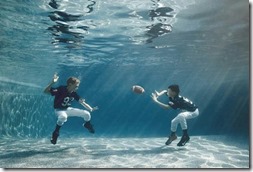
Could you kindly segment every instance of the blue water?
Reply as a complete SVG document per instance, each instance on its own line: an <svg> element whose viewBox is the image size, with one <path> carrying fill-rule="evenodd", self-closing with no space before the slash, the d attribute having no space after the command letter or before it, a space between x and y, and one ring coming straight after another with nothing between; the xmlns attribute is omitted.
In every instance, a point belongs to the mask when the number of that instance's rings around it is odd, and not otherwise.
<svg viewBox="0 0 253 172"><path fill-rule="evenodd" d="M55 72L59 73L60 78L56 86L64 84L69 76L76 76L82 80L78 92L91 106L99 106L99 110L92 113L92 122L96 130L95 137L163 137L168 135L170 131L170 122L178 112L171 110L164 110L152 102L150 95L153 91L166 89L168 85L176 83L180 85L182 95L189 98L199 107L200 113L199 117L188 121L189 135L220 135L249 137L249 90L249 3L245 0L192 0L184 1L152 0L108 1L98 0L73 0L69 1L57 0L38 1L26 0L21 1L13 0L1 0L0 5L0 105L0 136L42 138L49 137L55 126L56 119L53 108L53 97L43 94L43 90L50 81ZM82 127L83 120L79 118L69 118L62 128L62 137L67 137L72 133L90 136ZM143 86L147 92L141 95L137 95L131 92L131 86L137 84ZM74 107L83 108L77 103L73 103ZM181 130L178 126L178 133L181 134ZM161 99L166 102L166 98Z"/></svg>

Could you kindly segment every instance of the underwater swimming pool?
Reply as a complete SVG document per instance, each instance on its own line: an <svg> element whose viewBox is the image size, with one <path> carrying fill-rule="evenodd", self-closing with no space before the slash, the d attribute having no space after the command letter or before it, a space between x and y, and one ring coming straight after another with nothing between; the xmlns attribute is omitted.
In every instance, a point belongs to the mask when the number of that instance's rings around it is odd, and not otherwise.
<svg viewBox="0 0 253 172"><path fill-rule="evenodd" d="M21 2L14 0L2 0L0 4L0 24L1 28L0 41L0 115L0 131L1 137L22 138L49 138L55 126L56 119L53 107L53 97L42 94L44 89L50 81L55 71L60 75L59 81L56 85L65 84L67 77L75 76L82 80L78 92L91 105L98 106L99 110L92 113L92 121L97 132L93 137L121 138L130 137L139 138L166 137L170 132L170 122L178 112L171 110L165 110L153 103L150 94L156 90L167 89L168 85L176 83L180 85L182 95L188 97L199 107L200 115L188 122L189 131L190 135L221 135L245 140L244 146L249 146L249 111L250 107L249 68L250 45L249 20L249 3L245 0L192 0L186 1L144 0L116 1L90 0L85 1L77 0L46 0L37 1L25 0ZM69 118L62 128L63 138L71 137L74 133L82 135L86 132L82 126L83 121L78 118ZM145 87L145 94L135 95L131 90L132 86L137 84ZM78 103L73 103L74 107L82 108ZM182 131L179 126L177 131L180 136ZM167 98L163 96L162 101L167 102Z"/></svg>

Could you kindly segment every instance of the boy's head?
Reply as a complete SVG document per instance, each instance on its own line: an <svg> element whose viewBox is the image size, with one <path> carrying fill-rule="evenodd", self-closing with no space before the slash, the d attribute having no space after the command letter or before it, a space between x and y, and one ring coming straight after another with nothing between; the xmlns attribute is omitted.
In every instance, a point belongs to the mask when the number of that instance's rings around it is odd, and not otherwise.
<svg viewBox="0 0 253 172"><path fill-rule="evenodd" d="M74 77L70 77L69 79L68 77L67 84L67 85L72 84L80 83L80 80L78 78Z"/></svg>
<svg viewBox="0 0 253 172"><path fill-rule="evenodd" d="M174 84L175 85L170 85L168 88L168 92L169 96L174 97L179 95L180 90L178 85Z"/></svg>
<svg viewBox="0 0 253 172"><path fill-rule="evenodd" d="M80 80L79 79L74 77L70 77L69 79L68 77L67 83L67 87L70 93L71 92L72 92L78 89L80 82Z"/></svg>

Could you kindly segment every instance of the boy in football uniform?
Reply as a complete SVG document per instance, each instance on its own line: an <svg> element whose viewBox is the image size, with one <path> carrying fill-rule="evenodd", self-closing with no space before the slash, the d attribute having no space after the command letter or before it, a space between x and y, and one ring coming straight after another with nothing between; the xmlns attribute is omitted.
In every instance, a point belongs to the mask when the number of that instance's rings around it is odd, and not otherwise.
<svg viewBox="0 0 253 172"><path fill-rule="evenodd" d="M183 131L183 134L180 141L177 145L178 146L184 146L190 139L190 138L187 131L187 121L185 120L197 117L199 115L199 111L197 106L192 102L188 99L179 95L180 90L178 85L170 85L167 90L164 90L160 92L155 91L151 96L154 102L158 104L160 106L166 109L172 108L175 109L179 109L183 110L171 121L171 134L165 144L167 145L171 144L171 142L177 139L176 131L177 129L178 124L180 124ZM158 99L161 95L165 95L164 94L169 97L169 101L167 105L159 101Z"/></svg>
<svg viewBox="0 0 253 172"><path fill-rule="evenodd" d="M50 94L53 96L55 96L54 101L54 105L55 113L58 118L56 126L54 131L52 134L51 142L52 144L56 144L58 136L59 136L59 131L62 125L66 122L68 117L72 117L75 116L84 118L85 123L82 125L86 128L87 128L90 133L95 133L95 131L91 123L90 124L91 117L90 112L94 112L93 111L98 109L98 107L93 107L93 108L82 99L76 92L78 88L80 83L79 79L74 77L70 77L67 81L67 85L65 86L60 86L55 88L51 87L58 81L59 77L56 73L48 86L44 89L44 93ZM77 101L87 109L90 111L70 107L73 100Z"/></svg>

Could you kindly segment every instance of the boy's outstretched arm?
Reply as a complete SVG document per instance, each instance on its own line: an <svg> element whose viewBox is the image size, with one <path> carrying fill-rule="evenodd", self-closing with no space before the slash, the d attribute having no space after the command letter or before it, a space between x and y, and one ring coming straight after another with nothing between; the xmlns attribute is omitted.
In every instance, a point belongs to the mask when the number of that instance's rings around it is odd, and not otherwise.
<svg viewBox="0 0 253 172"><path fill-rule="evenodd" d="M57 82L59 78L60 77L56 74L58 73L55 73L52 80L48 86L44 89L44 93L49 94L50 94L50 90L53 84Z"/></svg>
<svg viewBox="0 0 253 172"><path fill-rule="evenodd" d="M165 109L169 109L171 107L168 105L163 103L158 100L159 95L157 93L156 91L156 93L152 93L151 97L155 103L156 103L160 106Z"/></svg>
<svg viewBox="0 0 253 172"><path fill-rule="evenodd" d="M92 112L99 109L98 108L97 106L92 108L89 104L86 103L84 99L80 98L79 101L79 103L91 112Z"/></svg>
<svg viewBox="0 0 253 172"><path fill-rule="evenodd" d="M155 95L156 93L157 98L162 95L166 93L167 91L168 90L163 90L160 92L159 92L155 90Z"/></svg>

